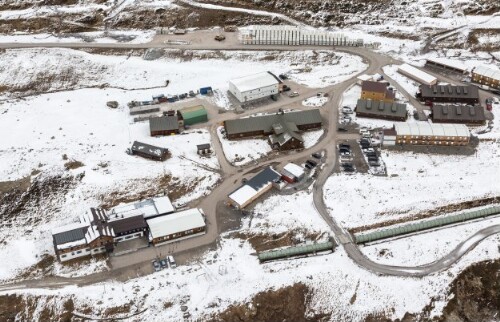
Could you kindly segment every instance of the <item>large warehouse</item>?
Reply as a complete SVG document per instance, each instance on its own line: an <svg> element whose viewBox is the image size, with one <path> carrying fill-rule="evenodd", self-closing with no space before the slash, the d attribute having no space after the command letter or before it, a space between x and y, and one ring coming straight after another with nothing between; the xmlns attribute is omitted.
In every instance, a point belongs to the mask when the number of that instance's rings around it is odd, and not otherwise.
<svg viewBox="0 0 500 322"><path fill-rule="evenodd" d="M500 89L500 71L496 69L489 68L484 66L478 66L473 69L472 74L472 81L480 84L488 86L493 88Z"/></svg>
<svg viewBox="0 0 500 322"><path fill-rule="evenodd" d="M403 75L408 77L422 84L429 85L433 85L437 84L437 78L427 73L426 73L415 67L405 63L405 64L400 65L398 68L398 72Z"/></svg>
<svg viewBox="0 0 500 322"><path fill-rule="evenodd" d="M207 111L204 106L200 105L196 105L198 106L194 106L183 108L178 111L179 117L179 118L183 124L184 125L191 125L199 123L207 122L208 120L208 116Z"/></svg>
<svg viewBox="0 0 500 322"><path fill-rule="evenodd" d="M394 123L394 127L388 130L384 130L383 146L396 144L403 145L409 144L414 145L468 145L470 138L470 132L466 125L462 124L435 124L424 122L400 122ZM389 144L386 144L386 140L385 137L388 137Z"/></svg>
<svg viewBox="0 0 500 322"><path fill-rule="evenodd" d="M229 92L233 95L242 103L248 102L278 94L279 92L279 85L281 81L273 74L268 71L234 79L229 81Z"/></svg>
<svg viewBox="0 0 500 322"><path fill-rule="evenodd" d="M444 85L421 85L419 88L419 93L417 93L417 97L424 102L433 102L454 103L458 103L475 104L479 103L479 95L478 88L474 86L466 86Z"/></svg>

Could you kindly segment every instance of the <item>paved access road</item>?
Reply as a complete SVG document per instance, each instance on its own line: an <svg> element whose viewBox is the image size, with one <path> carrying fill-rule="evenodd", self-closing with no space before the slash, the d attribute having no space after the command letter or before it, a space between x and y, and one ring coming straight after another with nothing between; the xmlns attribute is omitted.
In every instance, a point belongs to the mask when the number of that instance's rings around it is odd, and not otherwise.
<svg viewBox="0 0 500 322"><path fill-rule="evenodd" d="M356 82L356 75L346 81L320 90L329 94L330 100L321 110L325 121L325 134L320 142L311 148L279 155L258 165L249 165L241 167L233 167L225 158L215 130L225 120L237 118L249 114L277 109L281 107L288 107L292 104L299 106L300 101L316 93L317 89L306 90L301 96L291 99L281 100L258 109L247 111L242 114L227 113L214 116L204 127L208 126L212 135L212 143L221 166L222 180L221 184L214 188L208 196L202 199L197 206L203 209L206 214L209 228L206 235L183 241L178 244L165 246L165 248L151 248L126 255L120 256L121 260L116 260L111 271L77 278L46 278L1 286L0 291L27 288L55 288L73 284L84 285L112 279L120 272L138 265L149 265L149 261L161 252L166 253L175 252L211 244L216 240L219 234L217 223L217 204L226 199L228 194L236 188L247 173L252 172L269 165L279 166L308 157L311 153L325 151L326 155L324 165L314 185L313 194L314 203L317 210L331 228L338 243L343 246L349 257L361 267L378 274L401 276L425 276L449 267L486 237L500 232L500 225L489 227L480 231L463 242L446 256L436 262L416 267L403 267L379 264L367 258L353 241L350 234L335 221L335 211L329 212L324 202L323 187L327 179L332 173L337 161L336 148L337 140L356 139L358 135L337 133L338 115L338 107L341 102L343 92ZM217 50L281 50L285 51L296 50L328 50L328 47L300 46L253 46L236 44L234 41L224 48L224 43L194 43L190 45L172 45L160 40L149 44L55 43L6 43L0 44L0 48L27 48L40 47L53 48L57 47L74 48L140 49L153 48L163 48ZM382 73L383 66L402 62L374 52L366 48L343 47L333 49L337 52L344 52L361 56L369 66L363 73Z"/></svg>

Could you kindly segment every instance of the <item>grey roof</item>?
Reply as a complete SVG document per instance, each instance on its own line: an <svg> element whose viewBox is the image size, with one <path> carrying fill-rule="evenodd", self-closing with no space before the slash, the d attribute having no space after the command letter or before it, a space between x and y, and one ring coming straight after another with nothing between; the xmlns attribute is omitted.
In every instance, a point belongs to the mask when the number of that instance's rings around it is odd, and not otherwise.
<svg viewBox="0 0 500 322"><path fill-rule="evenodd" d="M149 119L150 129L151 132L155 131L178 130L179 128L178 120L177 116L163 116L159 117L154 117Z"/></svg>
<svg viewBox="0 0 500 322"><path fill-rule="evenodd" d="M119 234L135 229L143 229L147 228L147 225L145 220L142 214L141 215L120 219L109 222L109 226L114 230L115 234Z"/></svg>
<svg viewBox="0 0 500 322"><path fill-rule="evenodd" d="M225 127L228 135L242 133L258 131L263 131L267 133L273 132L273 124L288 122L294 123L297 126L312 124L322 123L322 119L320 114L319 109L310 109L312 110L273 114L225 121Z"/></svg>
<svg viewBox="0 0 500 322"><path fill-rule="evenodd" d="M200 150L209 149L211 148L210 144L206 143L208 144L203 144L197 145L197 149Z"/></svg>
<svg viewBox="0 0 500 322"><path fill-rule="evenodd" d="M168 153L168 149L159 147L136 141L135 140L131 148L132 152L139 152L156 157L161 157L165 154Z"/></svg>
<svg viewBox="0 0 500 322"><path fill-rule="evenodd" d="M374 116L402 118L406 118L407 114L406 104L398 103L394 103L379 101L358 99L356 107L356 113L371 114Z"/></svg>
<svg viewBox="0 0 500 322"><path fill-rule="evenodd" d="M256 190L258 190L263 186L280 178L281 178L281 174L277 172L271 167L267 167L262 171L252 178L247 181L246 184Z"/></svg>
<svg viewBox="0 0 500 322"><path fill-rule="evenodd" d="M432 115L433 121L450 121L462 123L473 122L481 122L486 120L483 106L478 105L474 106L469 105L447 104L433 104L432 111Z"/></svg>
<svg viewBox="0 0 500 322"><path fill-rule="evenodd" d="M84 226L86 227L81 227L56 234L53 235L53 238L56 245L59 245L84 239L85 239L85 234L88 228L88 226Z"/></svg>
<svg viewBox="0 0 500 322"><path fill-rule="evenodd" d="M478 88L474 86L466 86L444 85L421 85L420 90L422 97L451 98L479 99L479 95Z"/></svg>
<svg viewBox="0 0 500 322"><path fill-rule="evenodd" d="M278 144L281 146L283 145L293 138L301 142L304 142L303 138L297 132L299 131L295 123L287 122L281 122L273 124L273 128L274 134L271 134L269 137L271 144Z"/></svg>

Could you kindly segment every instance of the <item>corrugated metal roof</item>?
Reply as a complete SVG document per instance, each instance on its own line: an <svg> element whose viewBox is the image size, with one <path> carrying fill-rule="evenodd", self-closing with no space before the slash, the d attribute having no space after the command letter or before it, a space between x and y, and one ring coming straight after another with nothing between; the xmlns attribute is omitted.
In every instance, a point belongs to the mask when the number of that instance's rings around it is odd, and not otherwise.
<svg viewBox="0 0 500 322"><path fill-rule="evenodd" d="M84 225L80 224L78 228L75 228L71 227L71 229L54 234L53 233L53 238L55 242L56 245L59 245L77 241L85 238L85 235L89 227L88 225ZM61 230L67 228L69 228L69 226L64 226L66 227L60 227L59 229Z"/></svg>
<svg viewBox="0 0 500 322"><path fill-rule="evenodd" d="M186 119L193 118L201 116L207 116L207 112L204 106L202 105L196 105L198 106L187 107L180 110L179 111L179 112L184 120Z"/></svg>
<svg viewBox="0 0 500 322"><path fill-rule="evenodd" d="M283 113L284 114L279 113L252 117L225 121L225 128L228 135L235 134L259 131L263 131L267 133L272 132L272 125L276 123L291 122L298 126L313 124L322 123L322 120L319 109L312 109L310 110L293 112Z"/></svg>
<svg viewBox="0 0 500 322"><path fill-rule="evenodd" d="M247 181L246 184L256 190L259 190L264 186L271 182L273 182L281 177L281 174L276 171L271 167L267 167L255 176Z"/></svg>
<svg viewBox="0 0 500 322"><path fill-rule="evenodd" d="M150 229L150 233L153 238L161 237L197 228L205 227L205 222L202 213L199 209L194 208L167 215L162 216L155 218L146 220Z"/></svg>
<svg viewBox="0 0 500 322"><path fill-rule="evenodd" d="M241 93L252 90L260 88L279 84L279 80L270 72L263 72L255 74L246 76L230 80L230 81Z"/></svg>
<svg viewBox="0 0 500 322"><path fill-rule="evenodd" d="M488 77L500 81L500 71L496 69L494 69L481 65L479 66L478 66L473 69L473 73Z"/></svg>
<svg viewBox="0 0 500 322"><path fill-rule="evenodd" d="M372 114L373 116L388 117L392 117L407 118L407 113L406 104L399 103L395 103L380 101L368 100L358 99L356 107L356 113Z"/></svg>
<svg viewBox="0 0 500 322"><path fill-rule="evenodd" d="M437 82L437 79L433 76L427 73L426 73L415 67L405 63L399 66L398 67L398 72L399 72L405 75L410 75L414 77L417 81L422 82L425 84L433 84Z"/></svg>
<svg viewBox="0 0 500 322"><path fill-rule="evenodd" d="M134 152L139 152L156 157L161 157L168 153L168 149L151 145L144 143L136 141L134 141L131 150Z"/></svg>
<svg viewBox="0 0 500 322"><path fill-rule="evenodd" d="M160 117L154 117L149 119L150 129L151 132L156 131L160 131L177 130L179 129L178 118L175 116L162 116Z"/></svg>
<svg viewBox="0 0 500 322"><path fill-rule="evenodd" d="M449 137L461 136L465 137L470 136L470 132L466 125L462 124L435 124L424 122L416 122L412 123L404 122L393 123L398 136L451 136Z"/></svg>

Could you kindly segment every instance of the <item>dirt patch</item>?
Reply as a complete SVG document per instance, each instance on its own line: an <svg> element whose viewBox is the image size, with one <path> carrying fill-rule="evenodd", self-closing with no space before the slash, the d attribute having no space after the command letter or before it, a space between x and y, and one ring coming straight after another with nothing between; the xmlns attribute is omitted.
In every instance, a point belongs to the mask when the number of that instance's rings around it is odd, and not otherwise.
<svg viewBox="0 0 500 322"><path fill-rule="evenodd" d="M144 179L128 182L130 183L123 186L130 186L137 185L144 186L144 189L138 192L131 194L126 190L115 191L101 196L101 207L105 209L109 209L123 203L128 203L141 200L155 196L164 192L168 194L169 198L173 201L193 191L196 187L203 179L199 179L189 184L186 184L180 181L179 178L175 178L169 175L165 175L155 179Z"/></svg>
<svg viewBox="0 0 500 322"><path fill-rule="evenodd" d="M26 191L29 187L31 182L30 176L28 176L18 180L10 181L6 181L0 182L0 197L7 193L14 191L22 192Z"/></svg>
<svg viewBox="0 0 500 322"><path fill-rule="evenodd" d="M310 291L307 286L301 283L296 284L275 290L269 290L256 294L249 303L232 305L221 313L209 317L205 320L214 322L225 321L239 321L244 322L249 321L254 321L267 322L265 321L296 322L329 321L330 314L317 313L309 309L310 297Z"/></svg>
<svg viewBox="0 0 500 322"><path fill-rule="evenodd" d="M237 231L231 234L231 238L237 238L247 240L257 252L267 251L268 250L282 247L293 246L304 243L304 240L309 241L316 241L322 237L326 233L313 232L313 233L300 229L296 229L293 231L269 235L257 234L250 234L246 232Z"/></svg>
<svg viewBox="0 0 500 322"><path fill-rule="evenodd" d="M486 52L498 50L500 49L500 42L496 40L500 37L500 30L496 29L473 29L468 35L467 40L467 44L471 50L476 51L486 51ZM492 41L483 41L486 39L491 37Z"/></svg>
<svg viewBox="0 0 500 322"><path fill-rule="evenodd" d="M448 205L439 207L429 210L415 214L408 218L403 218L385 221L385 222L368 225L354 228L349 230L352 234L383 227L390 226L401 223L434 217L445 214L460 211L477 207L485 206L496 203L500 203L500 195L495 197L491 197L479 199L458 203ZM393 215L393 213L389 214L385 213L379 213L378 216Z"/></svg>
<svg viewBox="0 0 500 322"><path fill-rule="evenodd" d="M79 168L84 166L85 165L81 162L76 160L72 160L65 163L64 166L66 170L71 170Z"/></svg>

